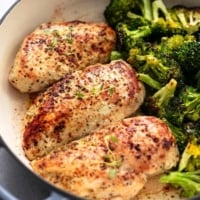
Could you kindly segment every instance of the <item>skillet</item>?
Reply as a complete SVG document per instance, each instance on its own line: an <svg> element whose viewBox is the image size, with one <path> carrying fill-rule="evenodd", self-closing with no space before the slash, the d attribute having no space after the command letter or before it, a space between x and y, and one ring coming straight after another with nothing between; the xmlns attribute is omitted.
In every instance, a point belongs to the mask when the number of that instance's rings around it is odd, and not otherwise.
<svg viewBox="0 0 200 200"><path fill-rule="evenodd" d="M0 137L5 147L16 159L19 162L23 165L25 170L27 170L31 173L53 191L51 196L47 200L66 199L82 199L75 195L57 188L35 174L32 170L27 159L24 155L21 145L22 119L27 107L29 96L27 95L21 94L12 87L8 82L8 74L19 46L23 38L40 24L49 21L59 21L63 20L68 21L72 20L97 21L103 21L103 11L110 0L103 0L99 1L93 0L33 0L6 0L6 6L4 1L0 1L0 13L0 36L1 40L0 51L0 95L1 93L0 102ZM163 190L163 186L158 186L158 179L156 178L152 180L136 199L137 200L146 200L147 198L153 200L163 200L180 199L177 194L177 192L172 190L167 192ZM176 4L195 6L199 5L198 1L193 0L176 0L178 1L169 0L165 3L169 6ZM0 187L0 198L7 200L12 200L17 199ZM193 200L200 199L200 197L195 197ZM64 196L66 198L62 198L60 195ZM150 189L152 193L148 193Z"/></svg>

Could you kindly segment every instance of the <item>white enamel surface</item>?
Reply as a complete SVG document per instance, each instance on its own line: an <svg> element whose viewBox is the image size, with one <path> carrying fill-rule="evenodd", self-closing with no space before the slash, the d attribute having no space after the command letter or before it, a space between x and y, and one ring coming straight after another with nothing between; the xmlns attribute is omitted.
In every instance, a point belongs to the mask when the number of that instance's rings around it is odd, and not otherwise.
<svg viewBox="0 0 200 200"><path fill-rule="evenodd" d="M9 85L8 80L8 74L13 62L16 53L23 38L37 26L42 23L49 21L73 20L101 21L104 19L102 13L109 0L21 0L6 17L0 27L0 100L0 135L4 142L15 156L24 164L29 167L27 159L25 157L21 148L22 119L28 103L28 97L21 94ZM154 191L162 195L154 194L150 194L151 199L159 200L176 199L179 198L170 198L171 194L162 193L158 186ZM199 1L195 0L191 1L191 0L186 1L177 0L177 1L167 1L169 6L173 5L176 2L176 4L182 4L194 6L198 5ZM147 199L146 190L144 194L137 198L136 200ZM3 1L1 0L0 7Z"/></svg>
<svg viewBox="0 0 200 200"><path fill-rule="evenodd" d="M104 20L102 13L105 6L108 1L106 0L97 1L93 0L72 0L68 1L64 0L33 0L21 0L14 8L6 18L0 27L0 36L1 40L0 51L0 89L1 93L0 104L0 133L3 140L14 154L18 154L16 155L27 164L27 162L21 149L22 118L27 105L27 96L19 93L8 84L8 74L13 62L16 53L23 38L30 32L35 29L35 27L44 22L51 21L70 20L79 19L77 20L100 21Z"/></svg>

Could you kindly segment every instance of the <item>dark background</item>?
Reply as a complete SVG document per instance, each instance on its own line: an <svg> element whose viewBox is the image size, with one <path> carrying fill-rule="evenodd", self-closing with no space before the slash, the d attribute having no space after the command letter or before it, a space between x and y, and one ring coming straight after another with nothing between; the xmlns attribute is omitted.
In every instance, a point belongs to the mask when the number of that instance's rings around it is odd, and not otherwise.
<svg viewBox="0 0 200 200"><path fill-rule="evenodd" d="M18 162L5 148L3 148L0 143L0 185L7 189L10 192L16 197L20 200L42 200L48 197L50 193L47 188L45 188L43 184L19 163Z"/></svg>

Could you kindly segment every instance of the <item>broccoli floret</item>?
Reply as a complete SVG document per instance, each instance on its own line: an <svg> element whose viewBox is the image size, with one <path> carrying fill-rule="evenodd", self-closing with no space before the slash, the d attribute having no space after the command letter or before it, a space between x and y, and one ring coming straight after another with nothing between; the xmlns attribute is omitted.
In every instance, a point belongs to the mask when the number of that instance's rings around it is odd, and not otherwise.
<svg viewBox="0 0 200 200"><path fill-rule="evenodd" d="M196 91L198 90L197 89L191 86L185 86L180 92L178 96L178 99L179 97L181 103L180 106L180 107L182 111L182 115L187 119L194 122L200 120L200 93Z"/></svg>
<svg viewBox="0 0 200 200"><path fill-rule="evenodd" d="M166 108L168 105L170 101L174 96L176 89L177 85L177 81L175 79L171 79L166 85L162 87L158 90L152 95L150 95L146 96L145 100L142 106L142 109L145 114L157 116L161 118L165 118L166 114Z"/></svg>
<svg viewBox="0 0 200 200"><path fill-rule="evenodd" d="M127 56L126 56L125 52L121 52L116 50L114 50L111 52L110 59L111 60L115 60L122 59L126 59Z"/></svg>
<svg viewBox="0 0 200 200"><path fill-rule="evenodd" d="M176 51L179 47L183 45L183 43L187 41L187 42L191 42L196 41L195 37L192 35L187 35L183 36L183 35L176 34L174 35L169 37L163 36L165 37L161 37L161 41L154 47L156 47L154 51L156 52L156 55L160 55L161 57L165 56L169 57L170 55L170 58L174 59L173 57L174 51Z"/></svg>
<svg viewBox="0 0 200 200"><path fill-rule="evenodd" d="M126 17L127 13L131 10L134 5L133 2L133 0L111 0L109 4L107 6L104 12L104 16L105 16L107 22L113 27L115 27L115 26L118 22L123 21Z"/></svg>
<svg viewBox="0 0 200 200"><path fill-rule="evenodd" d="M171 9L171 13L172 13L174 17L177 17L181 24L183 29L189 34L193 34L199 31L200 25L200 8L190 8L183 6L178 5L180 6L175 6Z"/></svg>
<svg viewBox="0 0 200 200"><path fill-rule="evenodd" d="M119 49L123 49L127 51L128 51L132 48L137 47L142 47L144 44L145 43L144 38L148 37L151 33L150 27L147 25L148 26L143 26L139 27L136 29L132 29L126 24L122 22L117 24L116 29L119 43L118 44Z"/></svg>
<svg viewBox="0 0 200 200"><path fill-rule="evenodd" d="M138 66L140 65L138 61L137 60L137 56L141 55L152 54L149 52L153 51L151 50L152 48L152 44L150 42L144 41L141 45L134 47L133 47L128 51L127 56L127 61L134 66L138 65Z"/></svg>
<svg viewBox="0 0 200 200"><path fill-rule="evenodd" d="M129 15L128 17L128 13L130 14L133 10L134 15L135 14L139 13L140 16L144 17L144 19L150 20L152 19L151 6L151 1L149 0L111 0L109 4L107 6L104 12L104 16L105 16L107 22L113 27L115 27L118 22L123 22L128 18L131 16Z"/></svg>
<svg viewBox="0 0 200 200"><path fill-rule="evenodd" d="M200 53L199 55L200 49L200 42L196 41L186 41L174 51L173 58L179 63L181 68L182 68L183 74L185 77L185 83L196 87L197 86L198 86L200 79L200 61L199 63L200 57Z"/></svg>
<svg viewBox="0 0 200 200"><path fill-rule="evenodd" d="M154 0L152 4L152 16L153 14L152 23L152 35L153 33L154 37L161 36L159 37L166 36L170 36L176 34L186 35L186 32L182 27L181 23L179 22L177 18L175 18L171 15L170 11L163 2L162 0Z"/></svg>
<svg viewBox="0 0 200 200"><path fill-rule="evenodd" d="M177 81L173 79L171 79L166 85L162 87L153 94L149 94L146 97L142 106L142 112L147 115L152 115L156 116L160 118L168 124L168 125L176 139L176 141L180 154L184 149L187 142L188 137L182 126L177 126L174 124L174 120L172 119L170 109L174 109L176 112L176 108L172 107L171 106L170 102L172 101L175 96L176 91L177 87ZM174 114L174 112L171 113Z"/></svg>
<svg viewBox="0 0 200 200"><path fill-rule="evenodd" d="M128 54L127 60L132 66L136 68L137 72L139 73L142 81L149 85L148 82L153 88L158 89L164 85L172 78L176 79L178 83L178 87L182 87L184 78L182 71L179 64L173 57L173 51L186 40L192 40L192 37L188 37L179 35L175 35L171 37L163 37L160 43L156 43L144 42L141 47L137 47L131 48Z"/></svg>
<svg viewBox="0 0 200 200"><path fill-rule="evenodd" d="M200 169L200 137L192 137L194 138L190 139L182 154L181 159L179 163L179 171L193 171L199 169Z"/></svg>
<svg viewBox="0 0 200 200"><path fill-rule="evenodd" d="M182 78L182 73L179 66L177 62L176 62L172 59L163 56L163 57L158 58L153 55L149 54L145 55L137 55L136 58L137 65L135 65L136 69L138 73L148 74L151 78L158 82L162 85L165 85L169 80L173 78L177 80L181 80Z"/></svg>
<svg viewBox="0 0 200 200"><path fill-rule="evenodd" d="M190 72L191 73L196 74L196 73L200 68L200 64L199 59L200 61L200 53L199 55L200 49L200 42L196 41L193 41L189 42L185 42L180 46L179 47L174 53L174 57L180 64L183 69L186 73Z"/></svg>
<svg viewBox="0 0 200 200"><path fill-rule="evenodd" d="M184 86L183 88L177 91L176 90L176 95L173 97L168 105L167 109L167 113L166 117L169 121L178 126L183 126L184 123L191 122L198 122L196 121L200 120L200 93L198 93L196 89L191 86Z"/></svg>
<svg viewBox="0 0 200 200"><path fill-rule="evenodd" d="M173 171L167 174L162 176L160 179L161 182L163 183L167 183L172 185L177 188L181 188L182 190L182 195L186 197L192 197L196 195L200 194L200 170L195 170L197 171L187 172Z"/></svg>
<svg viewBox="0 0 200 200"><path fill-rule="evenodd" d="M150 25L150 21L149 21L142 16L136 14L131 12L129 12L128 11L127 16L123 21L123 23L127 24L130 28L131 30L135 30L142 26L148 26Z"/></svg>
<svg viewBox="0 0 200 200"><path fill-rule="evenodd" d="M186 197L192 197L198 194L200 194L200 136L198 135L199 136L194 136L188 140L188 144L186 146L182 154L180 161L178 165L178 170L170 172L169 173L162 176L160 180L163 183L167 183L182 189L182 195ZM195 131L199 132L199 129Z"/></svg>

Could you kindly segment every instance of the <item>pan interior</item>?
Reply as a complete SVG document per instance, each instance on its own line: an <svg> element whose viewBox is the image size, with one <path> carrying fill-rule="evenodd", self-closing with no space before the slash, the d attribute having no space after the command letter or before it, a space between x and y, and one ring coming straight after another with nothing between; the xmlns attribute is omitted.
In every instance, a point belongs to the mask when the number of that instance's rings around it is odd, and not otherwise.
<svg viewBox="0 0 200 200"><path fill-rule="evenodd" d="M24 37L42 23L50 21L76 20L97 21L103 21L104 19L102 13L108 3L108 0L94 1L96 0L75 0L71 1L55 0L31 1L33 0L22 0L17 4L4 20L0 27L0 36L1 40L0 51L0 61L1 59L0 68L0 88L1 94L0 103L1 107L0 112L0 122L1 120L0 130L1 138L15 156L21 160L26 166L29 166L21 147L21 135L23 127L22 119L25 111L28 105L28 96L24 94L21 94L12 87L8 82L8 74L11 67L17 51Z"/></svg>
<svg viewBox="0 0 200 200"><path fill-rule="evenodd" d="M24 37L36 28L40 23L51 21L60 21L67 20L65 21L75 20L98 21L103 21L104 19L102 13L109 1L110 0L69 0L71 1L63 0L21 0L13 9L4 20L0 27L0 36L1 40L0 51L0 124L0 135L2 139L11 152L26 166L29 168L29 163L25 156L21 147L21 138L23 126L22 120L30 98L26 94L21 94L12 87L8 82L8 75L17 51ZM170 193L162 192L161 193L162 187L157 187L157 181L153 180L152 179L151 190L155 184L155 194L149 194L150 196L148 199L161 199L165 200L170 199L178 199L175 192ZM175 2L178 4L186 4L190 3L192 7L198 5L198 1L186 1L180 0ZM147 187L137 199L139 200L146 199L146 196L150 188ZM168 1L168 5L173 5L174 1ZM176 198L169 198L172 196Z"/></svg>

